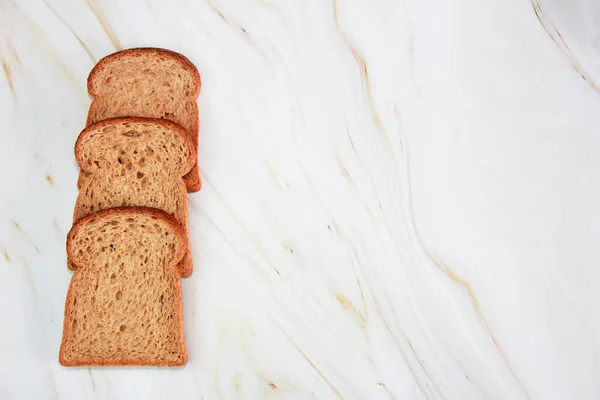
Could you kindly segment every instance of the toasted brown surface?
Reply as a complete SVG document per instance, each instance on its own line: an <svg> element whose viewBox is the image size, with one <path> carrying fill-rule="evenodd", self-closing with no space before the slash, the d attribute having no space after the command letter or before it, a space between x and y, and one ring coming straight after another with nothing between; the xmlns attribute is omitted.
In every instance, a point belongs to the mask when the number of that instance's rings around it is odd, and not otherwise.
<svg viewBox="0 0 600 400"><path fill-rule="evenodd" d="M117 52L101 59L88 76L88 91L94 99L89 109L87 125L109 118L130 116L137 117L164 118L180 125L187 131L197 154L199 125L198 110L196 101L201 87L200 76L195 66L182 55L168 50L151 48L136 48ZM188 191L198 191L201 185L197 163L184 178Z"/></svg>
<svg viewBox="0 0 600 400"><path fill-rule="evenodd" d="M75 224L67 236L67 255L77 267L70 284L66 300L62 342L59 355L59 362L65 366L88 365L184 365L187 359L183 327L183 310L180 278L175 266L186 251L185 232L174 218L161 210L139 207L120 207L102 211L89 215Z"/></svg>
<svg viewBox="0 0 600 400"><path fill-rule="evenodd" d="M187 238L188 221L187 193L182 177L192 166L195 159L193 147L184 130L176 124L166 120L143 118L117 118L102 121L88 127L80 134L75 146L75 153L77 161L85 175L76 203L74 213L74 222L94 212L120 206L142 206L160 209L174 216L185 230ZM188 250L178 267L183 275L188 275L194 270L189 245Z"/></svg>

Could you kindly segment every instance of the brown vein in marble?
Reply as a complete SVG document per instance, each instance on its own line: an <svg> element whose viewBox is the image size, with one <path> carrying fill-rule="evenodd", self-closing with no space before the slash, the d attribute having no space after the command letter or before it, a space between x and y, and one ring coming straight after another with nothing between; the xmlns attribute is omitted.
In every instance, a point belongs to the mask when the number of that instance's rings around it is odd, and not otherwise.
<svg viewBox="0 0 600 400"><path fill-rule="evenodd" d="M20 60L15 50L7 36L3 42L0 54L0 61L2 65L4 74L7 80L8 85L12 95L15 96L14 88L13 73L13 68L18 68L21 64Z"/></svg>
<svg viewBox="0 0 600 400"><path fill-rule="evenodd" d="M379 314L380 320L389 334L391 339L412 375L417 385L423 396L429 399L429 394L422 385L420 380L417 375L417 372L413 369L413 365L409 360L396 336L391 328L375 295L375 293L370 286L368 280L366 281L367 289L371 294L377 313ZM353 258L358 268L362 270L357 252L353 245L346 238L346 242L349 246L353 256ZM406 332L402 332L404 337L407 338Z"/></svg>
<svg viewBox="0 0 600 400"><path fill-rule="evenodd" d="M279 275L281 275L277 269L273 266L263 254L264 253L259 245L252 239L252 235L248 235L244 226L235 213L215 188L210 183L209 178L203 178L203 190L207 190L211 189L217 198L220 204L224 205L229 214L233 217L244 237L254 248L260 256L263 262L276 272ZM229 238L209 215L205 214L206 218L222 236L225 241L240 258L242 260L253 266L263 279L268 279L268 276L264 268L262 268L250 257L246 254L241 253L239 249L231 242Z"/></svg>
<svg viewBox="0 0 600 400"><path fill-rule="evenodd" d="M350 184L354 187L355 187L354 183L351 177L339 155L336 153L335 155L342 174Z"/></svg>
<svg viewBox="0 0 600 400"><path fill-rule="evenodd" d="M19 259L22 263L24 268L23 268L27 282L33 294L37 294L37 289L33 276L31 272L29 263L27 259L25 258L20 257Z"/></svg>
<svg viewBox="0 0 600 400"><path fill-rule="evenodd" d="M292 256L294 253L294 252L293 248L289 245L284 243L285 244L282 244L285 250L291 254Z"/></svg>
<svg viewBox="0 0 600 400"><path fill-rule="evenodd" d="M48 40L42 30L30 19L28 15L21 10L15 5L15 9L19 10L20 13L23 20L34 34L52 60L64 73L74 84L79 90L86 102L88 101L87 86L83 84L74 76L70 70L56 54L53 50L48 42Z"/></svg>
<svg viewBox="0 0 600 400"><path fill-rule="evenodd" d="M43 0L47 6L62 23L71 33L76 39L80 44L93 62L96 63L97 60L95 58L92 54L90 49L88 47L83 41L80 37L73 29L64 19L50 4L47 0Z"/></svg>
<svg viewBox="0 0 600 400"><path fill-rule="evenodd" d="M12 220L12 224L15 229L24 237L35 250L38 254L41 254L39 247L38 247L29 234L27 234L15 220Z"/></svg>
<svg viewBox="0 0 600 400"><path fill-rule="evenodd" d="M577 61L573 55L569 47L564 40L561 34L553 23L548 19L547 21L540 4L539 0L530 0L537 18L545 31L567 58L569 62L576 72L594 89L600 92L600 89L593 80L585 71Z"/></svg>
<svg viewBox="0 0 600 400"><path fill-rule="evenodd" d="M215 5L212 0L207 0L209 5L219 16L223 21L237 32L242 34L242 35L249 45L255 49L258 53L266 59L265 55L256 48L250 40L249 35L246 29L238 23L236 24L232 23Z"/></svg>
<svg viewBox="0 0 600 400"><path fill-rule="evenodd" d="M230 23L223 13L214 5L213 1L209 0L207 1L210 7L220 16L222 20L228 24Z"/></svg>
<svg viewBox="0 0 600 400"><path fill-rule="evenodd" d="M49 185L54 187L56 186L54 181L51 175L50 174L46 174L45 179L49 184Z"/></svg>
<svg viewBox="0 0 600 400"><path fill-rule="evenodd" d="M368 309L366 299L364 293L362 284L360 280L359 275L360 266L357 262L357 259L353 258L352 268L354 273L358 289L361 297L363 310L362 312L348 299L341 293L336 295L336 298L342 307L347 311L351 313L358 318L362 332L365 337L366 341L369 342L368 321Z"/></svg>
<svg viewBox="0 0 600 400"><path fill-rule="evenodd" d="M339 22L338 9L338 0L333 0L333 6L334 18L336 29L343 42L348 48L359 67L362 80L366 89L367 99L372 116L377 128L386 141L390 149L393 148L387 132L382 123L374 103L367 65L365 59L350 41L342 30Z"/></svg>
<svg viewBox="0 0 600 400"><path fill-rule="evenodd" d="M327 385L336 396L338 398L343 400L343 397L330 380L326 376L317 366L307 354L294 342L284 333L290 342L298 352L307 362L310 366L321 378Z"/></svg>
<svg viewBox="0 0 600 400"><path fill-rule="evenodd" d="M365 334L367 341L369 341L368 330L368 309L361 282L356 271L354 271L359 291L363 304L364 310L362 316L362 323L363 333Z"/></svg>
<svg viewBox="0 0 600 400"><path fill-rule="evenodd" d="M336 299L345 310L354 315L358 317L361 322L361 327L362 325L363 330L366 329L366 318L348 298L344 295L340 293L336 295Z"/></svg>
<svg viewBox="0 0 600 400"><path fill-rule="evenodd" d="M412 374L422 394L427 398L429 398L429 392L422 386L421 382L413 368L413 366L404 352L388 323L378 302L374 297L374 303L382 321L385 327L396 346L402 357ZM404 336L407 337L406 333Z"/></svg>
<svg viewBox="0 0 600 400"><path fill-rule="evenodd" d="M396 400L396 399L388 388L385 383L381 383L381 382L377 384L379 387L382 387L392 400Z"/></svg>
<svg viewBox="0 0 600 400"><path fill-rule="evenodd" d="M98 21L109 39L116 50L122 50L123 48L107 18L101 7L99 5L96 0L85 0L87 4Z"/></svg>
<svg viewBox="0 0 600 400"><path fill-rule="evenodd" d="M497 340L490 327L482 311L477 298L470 284L459 276L453 271L434 254L432 254L425 250L434 263L449 279L463 287L468 294L475 312L484 329L491 340L494 346L503 360L508 370L515 380L527 398L530 398L524 386L513 369L504 351Z"/></svg>
<svg viewBox="0 0 600 400"><path fill-rule="evenodd" d="M274 182L280 187L283 187L282 183L275 170L269 162L265 162L267 171L268 171L269 175ZM287 185L288 187L290 186L288 185Z"/></svg>
<svg viewBox="0 0 600 400"><path fill-rule="evenodd" d="M442 391L438 383L435 375L431 372L430 372L425 363L418 355L410 340L407 335L406 340L408 345L414 357L417 361L419 365L424 372L428 379L428 383L433 386L435 390L439 395Z"/></svg>
<svg viewBox="0 0 600 400"><path fill-rule="evenodd" d="M2 66L4 71L5 77L6 75L8 85L10 90L14 97L14 87L12 79L12 72L10 66L4 61L2 61Z"/></svg>
<svg viewBox="0 0 600 400"><path fill-rule="evenodd" d="M0 249L1 249L3 254L5 258L8 263L12 263L12 259L8 253L6 249L3 245L0 245Z"/></svg>

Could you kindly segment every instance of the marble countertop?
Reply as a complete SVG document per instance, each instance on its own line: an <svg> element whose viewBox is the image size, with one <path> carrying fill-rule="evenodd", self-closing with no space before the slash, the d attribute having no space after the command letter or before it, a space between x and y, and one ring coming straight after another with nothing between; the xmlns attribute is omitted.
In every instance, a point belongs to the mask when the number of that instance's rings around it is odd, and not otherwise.
<svg viewBox="0 0 600 400"><path fill-rule="evenodd" d="M586 399L600 398L600 115L600 5L592 0L434 0L358 1L208 0L202 1L0 0L0 314L0 399ZM186 337L190 358L185 368L63 368L58 363L65 296L72 273L66 268L65 237L70 228L78 173L72 147L84 124L90 100L85 89L87 74L99 58L116 50L136 46L166 47L184 53L202 73L200 163L204 187L188 197L195 272L183 281Z"/></svg>

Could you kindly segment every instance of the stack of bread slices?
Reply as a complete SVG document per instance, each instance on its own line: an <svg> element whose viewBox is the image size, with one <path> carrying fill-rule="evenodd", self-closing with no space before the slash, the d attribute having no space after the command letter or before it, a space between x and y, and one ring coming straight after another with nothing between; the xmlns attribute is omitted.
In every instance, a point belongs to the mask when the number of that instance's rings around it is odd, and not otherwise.
<svg viewBox="0 0 600 400"><path fill-rule="evenodd" d="M93 99L86 126L75 143L75 156L80 168L78 183L79 191L74 210L74 224L67 237L68 267L75 271L68 290L59 360L62 365L183 365L187 360L183 328L181 277L189 275L193 267L189 243L187 193L199 190L201 185L197 163L199 120L196 100L200 90L200 76L195 66L184 56L168 50L149 48L137 48L118 52L101 59L88 76L88 90Z"/></svg>

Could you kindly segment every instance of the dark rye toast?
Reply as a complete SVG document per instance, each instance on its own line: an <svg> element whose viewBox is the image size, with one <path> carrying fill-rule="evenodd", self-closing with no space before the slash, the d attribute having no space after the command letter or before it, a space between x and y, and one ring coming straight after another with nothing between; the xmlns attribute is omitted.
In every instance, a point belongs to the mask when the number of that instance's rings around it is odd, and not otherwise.
<svg viewBox="0 0 600 400"><path fill-rule="evenodd" d="M76 267L70 283L66 300L62 339L58 360L63 366L98 365L132 365L177 366L186 364L187 354L184 335L181 281L176 265L186 252L187 242L184 231L176 219L161 210L139 207L122 207L104 210L87 216L75 224L67 236L67 255Z"/></svg>
<svg viewBox="0 0 600 400"><path fill-rule="evenodd" d="M188 135L179 125L166 120L145 118L115 118L101 121L85 128L79 136L75 145L75 155L81 170L87 174L77 198L73 218L75 222L88 215L101 210L124 206L137 206L150 207L162 210L175 217L184 230L188 239L188 213L186 188L182 178L192 167L195 161L195 153ZM178 266L182 275L187 276L193 271L191 252L189 248Z"/></svg>
<svg viewBox="0 0 600 400"><path fill-rule="evenodd" d="M87 117L87 125L109 118L120 117L138 117L161 118L175 122L184 128L192 141L196 155L198 147L199 118L196 100L200 92L201 82L198 70L186 57L173 51L154 48L134 48L117 52L102 58L92 70L88 78L88 92L94 98ZM194 192L200 189L201 183L196 159L193 167L184 178L188 192ZM80 175L79 186L86 177Z"/></svg>

